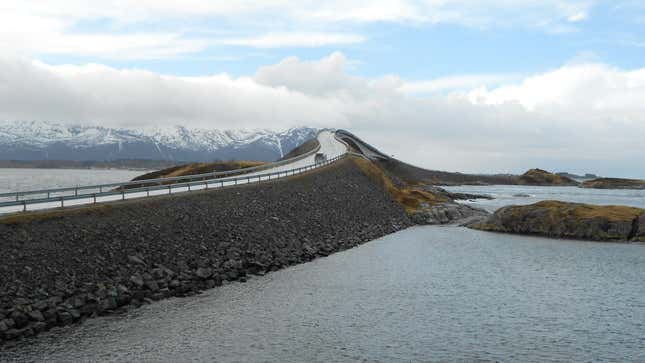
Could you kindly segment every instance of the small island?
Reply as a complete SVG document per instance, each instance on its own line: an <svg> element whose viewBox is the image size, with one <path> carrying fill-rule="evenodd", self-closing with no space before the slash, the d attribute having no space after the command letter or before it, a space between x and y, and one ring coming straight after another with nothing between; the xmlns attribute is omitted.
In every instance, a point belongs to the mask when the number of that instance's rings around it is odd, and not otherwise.
<svg viewBox="0 0 645 363"><path fill-rule="evenodd" d="M529 170L525 173L517 178L517 184L520 185L543 186L576 186L580 184L572 179L565 176L552 173L541 169L536 168Z"/></svg>
<svg viewBox="0 0 645 363"><path fill-rule="evenodd" d="M534 204L521 206L509 206L501 208L488 218L467 224L467 227L480 230L487 231L540 235L549 237L592 240L597 241L622 241L645 242L645 209L625 206L603 206L555 201L542 201Z"/></svg>
<svg viewBox="0 0 645 363"><path fill-rule="evenodd" d="M599 178L587 181L586 181L581 184L581 187L585 188L604 189L636 189L640 190L645 189L645 180L632 179L616 178Z"/></svg>

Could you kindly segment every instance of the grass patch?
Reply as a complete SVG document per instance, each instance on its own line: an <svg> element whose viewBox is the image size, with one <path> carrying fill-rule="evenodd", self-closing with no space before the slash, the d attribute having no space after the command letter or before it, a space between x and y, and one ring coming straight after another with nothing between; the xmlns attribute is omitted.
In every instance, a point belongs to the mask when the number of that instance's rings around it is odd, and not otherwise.
<svg viewBox="0 0 645 363"><path fill-rule="evenodd" d="M5 216L0 216L0 225L15 225L29 223L46 220L56 219L66 217L70 217L89 214L102 215L112 210L114 206L107 204L97 204L95 205L83 205L75 207L67 207L63 209L51 209L40 211L36 211L22 212Z"/></svg>
<svg viewBox="0 0 645 363"><path fill-rule="evenodd" d="M352 157L352 161L360 168L362 172L376 184L381 186L389 192L396 201L404 207L405 211L409 214L416 212L425 204L429 206L444 202L448 202L451 200L448 197L423 190L412 184L406 184L402 187L397 187L381 168L374 163L365 159L358 157Z"/></svg>
<svg viewBox="0 0 645 363"><path fill-rule="evenodd" d="M517 207L519 212L523 212L522 209L526 211L535 208L548 208L552 215L566 215L577 218L582 219L605 218L609 221L632 221L636 218L645 213L644 209L626 206L605 206L584 204L570 203L558 201L543 201L527 206Z"/></svg>
<svg viewBox="0 0 645 363"><path fill-rule="evenodd" d="M551 173L547 171L540 169L531 169L529 170L518 178L518 184L523 185L577 185L577 182L567 177Z"/></svg>

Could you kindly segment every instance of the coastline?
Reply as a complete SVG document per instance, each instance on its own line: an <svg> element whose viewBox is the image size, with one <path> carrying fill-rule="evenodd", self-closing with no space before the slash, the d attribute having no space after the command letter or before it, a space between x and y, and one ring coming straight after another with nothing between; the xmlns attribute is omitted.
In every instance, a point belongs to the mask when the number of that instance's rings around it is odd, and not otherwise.
<svg viewBox="0 0 645 363"><path fill-rule="evenodd" d="M349 160L307 174L262 185L234 187L225 189L111 204L95 208L81 208L55 213L37 213L18 216L9 222L0 220L0 238L5 242L0 249L0 259L7 262L0 268L3 284L0 288L0 337L6 341L31 336L56 326L69 325L93 316L110 314L120 310L172 296L184 296L221 285L225 281L245 281L248 275L262 274L347 249L413 225L401 207L380 187L376 186Z"/></svg>

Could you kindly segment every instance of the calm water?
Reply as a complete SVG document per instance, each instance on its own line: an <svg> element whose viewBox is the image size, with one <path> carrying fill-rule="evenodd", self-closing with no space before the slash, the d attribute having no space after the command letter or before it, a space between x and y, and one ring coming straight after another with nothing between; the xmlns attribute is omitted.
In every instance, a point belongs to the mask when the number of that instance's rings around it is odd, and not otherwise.
<svg viewBox="0 0 645 363"><path fill-rule="evenodd" d="M65 187L72 187L78 185L100 184L127 181L139 175L146 173L146 171L140 171L113 169L108 170L100 169L44 169L0 168L0 193L16 191L21 191L50 188Z"/></svg>
<svg viewBox="0 0 645 363"><path fill-rule="evenodd" d="M527 361L645 361L645 285L643 281L645 246L556 240L479 232L453 226L437 227L413 227L345 252L239 283L230 284L195 297L162 301L121 316L93 319L62 334L49 333L3 354L7 360L28 361L117 361L324 362L349 361L388 362L478 360Z"/></svg>
<svg viewBox="0 0 645 363"><path fill-rule="evenodd" d="M445 187L448 191L481 194L487 194L492 196L496 199L490 200L485 200L481 199L465 203L484 208L490 211L493 211L504 206L513 204L517 205L534 203L543 200L557 200L604 205L626 205L645 208L645 190L613 190L589 189L574 187L542 187L520 186L457 186L455 187ZM517 194L525 194L522 196Z"/></svg>

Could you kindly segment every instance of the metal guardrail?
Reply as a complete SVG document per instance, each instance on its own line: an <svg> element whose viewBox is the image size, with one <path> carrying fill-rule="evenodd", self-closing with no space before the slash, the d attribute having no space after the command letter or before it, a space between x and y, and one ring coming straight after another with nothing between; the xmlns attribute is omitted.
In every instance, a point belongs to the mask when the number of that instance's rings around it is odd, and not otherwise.
<svg viewBox="0 0 645 363"><path fill-rule="evenodd" d="M135 188L105 191L90 193L57 196L53 197L25 199L4 202L0 202L0 207L21 206L23 212L27 211L29 205L48 203L60 203L60 207L65 207L65 201L87 199L89 204L93 204L97 203L97 199L119 195L122 198L106 200L105 201L132 199L125 196L137 193L146 193L140 197L150 196L150 192L162 190L168 190L168 194L173 194L173 191L178 192L178 189L188 189L184 191L201 190L205 190L243 184L258 183L294 175L318 168L332 163L348 156L349 152L337 156L318 163L306 165L302 167L262 174L242 176L230 178L213 178L196 181L192 181L181 183L164 184ZM117 183L115 184L104 184L100 186L121 186L128 183ZM302 155L296 158L289 159L289 163L303 158ZM282 165L285 163L271 163L272 167ZM74 190L77 188L60 188L56 190ZM168 181L170 177L158 180ZM317 152L320 148L316 148L313 152ZM146 180L145 183L149 183L152 180ZM140 181L134 184L142 184ZM13 196L16 193L8 193ZM247 171L252 168L246 168Z"/></svg>
<svg viewBox="0 0 645 363"><path fill-rule="evenodd" d="M105 190L139 185L140 189L151 184L166 185L169 183L177 184L182 182L187 183L195 181L204 181L234 175L244 174L269 169L294 162L310 156L320 151L320 143L316 148L296 157L253 167L233 170L173 177L151 179L123 182L70 187L0 193L0 200L3 198L12 198L16 202L21 202L27 200L40 200L76 197L83 197L92 196L98 194L103 195L107 195L115 190ZM0 202L0 207L10 205L9 202ZM66 195L62 193L71 193Z"/></svg>

